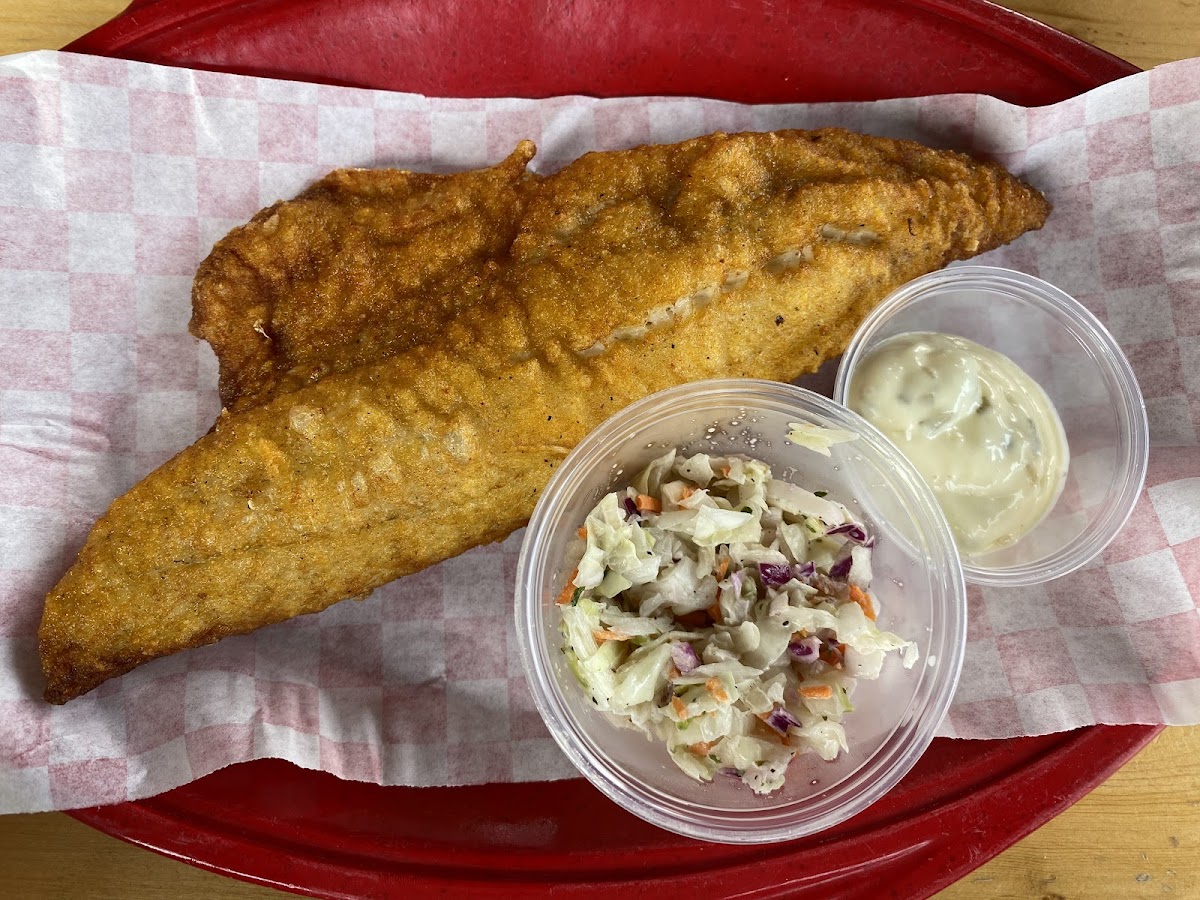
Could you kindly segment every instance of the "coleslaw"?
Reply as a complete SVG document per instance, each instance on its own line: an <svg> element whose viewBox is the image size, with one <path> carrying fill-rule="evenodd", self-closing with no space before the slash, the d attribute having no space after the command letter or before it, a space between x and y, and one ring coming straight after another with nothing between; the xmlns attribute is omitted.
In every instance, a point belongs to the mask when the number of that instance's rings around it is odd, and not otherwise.
<svg viewBox="0 0 1200 900"><path fill-rule="evenodd" d="M767 794L783 786L788 764L800 753L811 752L829 761L848 748L843 719L851 711L856 680L878 678L886 653L898 651L907 669L918 660L917 645L875 626L877 607L870 591L873 536L836 500L774 477L765 462L741 456L680 455L674 449L650 463L627 488L606 494L587 517L571 554L579 561L559 596L564 655L593 707L665 744L672 760L685 774L705 782L719 776L739 779L756 793Z"/></svg>

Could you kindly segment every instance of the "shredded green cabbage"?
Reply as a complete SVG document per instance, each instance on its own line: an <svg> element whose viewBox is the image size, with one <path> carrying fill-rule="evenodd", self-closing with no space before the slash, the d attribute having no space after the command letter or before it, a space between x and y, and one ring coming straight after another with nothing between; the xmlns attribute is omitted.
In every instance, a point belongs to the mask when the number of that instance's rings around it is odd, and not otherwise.
<svg viewBox="0 0 1200 900"><path fill-rule="evenodd" d="M834 445L845 442L856 440L858 435L852 432L815 425L811 423L789 423L789 430L787 439L793 443L807 448L826 456L831 456L830 448Z"/></svg>
<svg viewBox="0 0 1200 900"><path fill-rule="evenodd" d="M682 456L672 451L649 464L626 489L607 494L586 518L586 545L573 582L578 597L561 607L561 631L568 665L594 707L664 743L676 766L693 778L735 777L759 794L781 788L793 757L809 752L827 761L848 750L843 718L852 711L856 680L879 678L887 654L898 650L905 668L917 662L917 645L876 626L859 602L878 608L867 592L871 578L871 549L827 531L853 520L845 505L775 478L764 462L740 457ZM638 493L658 499L661 510L631 512ZM835 431L817 439L802 429L799 434L812 444L850 439ZM846 568L845 578L830 578L833 567Z"/></svg>

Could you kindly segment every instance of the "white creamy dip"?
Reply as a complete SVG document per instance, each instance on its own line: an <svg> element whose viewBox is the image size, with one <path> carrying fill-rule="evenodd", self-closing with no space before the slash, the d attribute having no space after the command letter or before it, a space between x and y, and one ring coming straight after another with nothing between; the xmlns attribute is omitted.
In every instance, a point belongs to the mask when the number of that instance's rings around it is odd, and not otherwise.
<svg viewBox="0 0 1200 900"><path fill-rule="evenodd" d="M860 364L849 390L848 405L888 436L926 479L940 503L963 556L979 556L1012 544L1035 527L1053 507L1064 485L1070 455L1063 426L1045 391L1007 356L960 337L941 333L919 332L896 335L879 344Z"/></svg>

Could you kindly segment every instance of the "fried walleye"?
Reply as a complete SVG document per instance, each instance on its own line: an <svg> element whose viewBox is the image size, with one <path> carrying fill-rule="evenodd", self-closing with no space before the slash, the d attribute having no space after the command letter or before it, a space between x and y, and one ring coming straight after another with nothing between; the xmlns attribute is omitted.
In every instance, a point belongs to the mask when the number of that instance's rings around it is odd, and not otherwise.
<svg viewBox="0 0 1200 900"><path fill-rule="evenodd" d="M118 499L95 525L73 566L48 596L40 634L47 700L60 704L151 659L320 609L512 532L526 521L553 468L594 425L639 397L682 382L725 375L791 380L841 351L862 317L892 288L923 273L1006 242L1043 224L1049 207L1040 194L995 166L906 142L822 131L708 136L674 145L589 154L549 178L522 175L527 154L478 177L484 186L387 172L334 173L322 185L360 185L355 191L316 189L223 240L201 271L196 324L220 353L223 397L240 412L223 413L213 430ZM466 239L436 225L451 207L471 212L454 220L475 233ZM509 194L513 210L488 205L490 189ZM438 190L475 197L458 207ZM326 204L304 217L297 204ZM411 242L395 226L408 220ZM391 196L409 212L389 210Z"/></svg>
<svg viewBox="0 0 1200 900"><path fill-rule="evenodd" d="M293 390L334 371L342 371L431 341L453 316L480 301L488 281L508 257L534 176L525 170L535 151L532 143L524 140L504 162L493 168L443 176L392 170L349 169L332 172L291 201L274 204L219 242L198 270L194 285L192 332L212 344L220 362L220 392L223 405L232 412L261 403L278 390Z"/></svg>

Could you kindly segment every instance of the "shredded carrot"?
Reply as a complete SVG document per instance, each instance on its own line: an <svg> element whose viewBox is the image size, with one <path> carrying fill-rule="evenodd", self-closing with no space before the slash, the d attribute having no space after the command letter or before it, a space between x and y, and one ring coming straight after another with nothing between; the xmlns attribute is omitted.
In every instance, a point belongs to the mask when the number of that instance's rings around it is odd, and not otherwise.
<svg viewBox="0 0 1200 900"><path fill-rule="evenodd" d="M698 742L688 745L688 750L695 755L700 756L707 755L716 743L716 741L712 741L710 742Z"/></svg>
<svg viewBox="0 0 1200 900"><path fill-rule="evenodd" d="M574 581L578 574L578 569L576 568L571 573L557 599L558 605L566 605L570 603L576 589Z"/></svg>
<svg viewBox="0 0 1200 900"><path fill-rule="evenodd" d="M756 717L763 723L764 727L760 729L760 733L785 745L789 744L788 737L780 733L768 724L770 714L765 712L756 714Z"/></svg>
<svg viewBox="0 0 1200 900"><path fill-rule="evenodd" d="M678 717L682 720L687 718L687 708L685 703L678 697L673 697L671 701L672 708L676 713Z"/></svg>
<svg viewBox="0 0 1200 900"><path fill-rule="evenodd" d="M718 580L724 579L729 569L730 561L728 557L725 557L721 559L716 572L716 576Z"/></svg>
<svg viewBox="0 0 1200 900"><path fill-rule="evenodd" d="M577 536L581 539L586 539L588 534L586 526L581 526L577 531Z"/></svg>
<svg viewBox="0 0 1200 900"><path fill-rule="evenodd" d="M843 642L829 647L823 644L818 658L837 669L842 669L846 646Z"/></svg>
<svg viewBox="0 0 1200 900"><path fill-rule="evenodd" d="M628 639L627 635L607 629L592 631L593 636L598 643L602 643L609 640L623 641Z"/></svg>
<svg viewBox="0 0 1200 900"><path fill-rule="evenodd" d="M712 618L713 622L718 623L722 622L722 615L719 602L714 602L706 611L708 615Z"/></svg>
<svg viewBox="0 0 1200 900"><path fill-rule="evenodd" d="M705 685L706 690L718 701L723 702L728 701L728 695L720 679L715 677L712 677L706 680Z"/></svg>
<svg viewBox="0 0 1200 900"><path fill-rule="evenodd" d="M865 592L861 590L858 586L851 584L849 587L849 593L850 599L860 606L868 619L873 621L877 618L872 602Z"/></svg>
<svg viewBox="0 0 1200 900"><path fill-rule="evenodd" d="M808 638L808 633L806 629L801 629L792 636L800 639Z"/></svg>
<svg viewBox="0 0 1200 900"><path fill-rule="evenodd" d="M723 465L719 470L720 474L724 477L728 477L732 468L728 465Z"/></svg>
<svg viewBox="0 0 1200 900"><path fill-rule="evenodd" d="M682 674L674 663L672 663L668 672L668 680L673 681L681 677Z"/></svg>
<svg viewBox="0 0 1200 900"><path fill-rule="evenodd" d="M685 485L681 491L679 499L679 503L689 498L696 493L696 489L689 485Z"/></svg>
<svg viewBox="0 0 1200 900"><path fill-rule="evenodd" d="M828 685L817 685L813 686L802 686L797 689L800 696L806 699L830 699L833 695L833 689Z"/></svg>
<svg viewBox="0 0 1200 900"><path fill-rule="evenodd" d="M662 507L661 502L657 499L648 495L642 494L638 494L635 500L635 505L638 510L642 512L661 512Z"/></svg>

